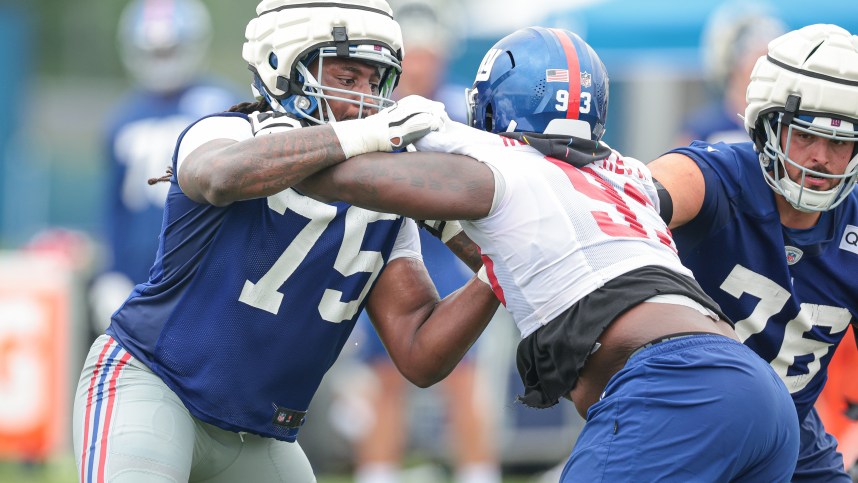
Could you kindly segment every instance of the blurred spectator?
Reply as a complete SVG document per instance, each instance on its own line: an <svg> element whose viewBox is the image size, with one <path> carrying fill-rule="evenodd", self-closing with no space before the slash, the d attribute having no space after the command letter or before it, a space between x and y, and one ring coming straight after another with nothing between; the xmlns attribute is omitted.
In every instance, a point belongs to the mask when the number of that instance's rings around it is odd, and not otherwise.
<svg viewBox="0 0 858 483"><path fill-rule="evenodd" d="M409 452L409 392L413 390L393 364L364 313L358 327L364 340L360 355L366 362L375 377L374 390L365 391L364 407L370 410L369 424L355 441L356 483L391 483L410 480L402 472L403 463ZM414 93L444 103L452 119L465 121L465 87L445 82L447 64L458 43L457 38L460 33L455 25L455 2L436 0L390 0L394 16L401 25L405 51L402 74L395 95L400 98ZM440 385L446 416L446 431L450 461L455 470L455 481L459 483L499 483L500 479L493 400L486 391L487 385L478 369L473 347L466 357ZM424 262L442 297L462 286L473 274L436 238L421 229L421 240Z"/></svg>
<svg viewBox="0 0 858 483"><path fill-rule="evenodd" d="M127 297L136 283L146 281L158 247L164 202L170 184L164 183L149 186L147 179L161 176L170 163L177 137L190 123L207 114L228 109L239 100L238 94L221 82L206 74L204 63L211 38L211 23L208 9L198 0L134 0L123 9L118 28L118 42L120 57L135 85L118 104L109 118L106 135L106 149L108 190L103 218L105 253L102 273L94 280L90 295L96 333L102 332L109 322L111 315Z"/></svg>
<svg viewBox="0 0 858 483"><path fill-rule="evenodd" d="M766 54L768 42L784 33L786 27L764 2L731 1L725 3L712 12L703 30L701 42L702 61L712 101L692 113L683 124L682 131L677 140L677 145L685 145L694 140L702 140L708 142L740 142L750 140L739 115L745 108L745 94L753 66L759 57Z"/></svg>

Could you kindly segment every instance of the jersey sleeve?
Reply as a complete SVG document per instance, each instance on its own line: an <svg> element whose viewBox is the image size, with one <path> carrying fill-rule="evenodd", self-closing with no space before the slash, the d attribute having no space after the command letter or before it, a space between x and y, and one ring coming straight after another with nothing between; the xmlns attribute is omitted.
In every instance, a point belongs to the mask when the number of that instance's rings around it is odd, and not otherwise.
<svg viewBox="0 0 858 483"><path fill-rule="evenodd" d="M651 172L647 165L640 160L628 156L624 156L616 151L612 151L618 161L622 161L624 168L624 172L630 181L642 190L648 201L652 205L657 213L660 209L660 202L656 188L654 184ZM609 158L609 162L613 158Z"/></svg>
<svg viewBox="0 0 858 483"><path fill-rule="evenodd" d="M176 174L181 169L181 165L190 153L207 142L217 139L227 139L239 142L253 137L252 127L246 116L241 114L224 115L207 116L193 124L180 136L176 153Z"/></svg>
<svg viewBox="0 0 858 483"><path fill-rule="evenodd" d="M704 142L696 141L687 146L670 151L689 156L702 168L710 168L704 175L716 175L723 186L727 196L731 198L737 197L742 191L742 181L747 167L743 165L735 150L735 146L723 143L709 144Z"/></svg>
<svg viewBox="0 0 858 483"><path fill-rule="evenodd" d="M401 226L394 244L389 260L406 257L422 260L421 247L418 228L413 219L405 218Z"/></svg>
<svg viewBox="0 0 858 483"><path fill-rule="evenodd" d="M670 151L690 157L698 165L704 178L705 193L700 212L695 218L685 225L673 230L674 234L684 239L684 246L695 246L712 233L718 231L730 221L733 201L741 197L746 188L742 184L748 177L740 156L735 150L735 146L722 143L712 144L696 141L690 145Z"/></svg>

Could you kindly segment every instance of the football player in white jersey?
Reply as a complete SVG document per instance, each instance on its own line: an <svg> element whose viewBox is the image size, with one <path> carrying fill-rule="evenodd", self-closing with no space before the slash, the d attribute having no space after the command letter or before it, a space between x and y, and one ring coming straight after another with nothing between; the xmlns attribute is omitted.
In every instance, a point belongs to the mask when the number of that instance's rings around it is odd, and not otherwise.
<svg viewBox="0 0 858 483"><path fill-rule="evenodd" d="M587 421L563 472L562 481L787 482L798 453L798 422L787 391L771 367L739 342L731 322L679 261L671 234L659 216L659 200L648 168L637 160L620 155L600 141L607 115L608 77L597 54L579 36L565 30L531 27L502 38L484 57L469 96L472 127L452 122L416 142L418 153L361 155L307 179L301 187L372 209L389 210L420 219L459 220L466 234L481 248L485 273L498 297L513 316L522 336L516 361L526 390L518 399L532 407L549 407L568 397ZM455 224L434 224L445 237L455 233Z"/></svg>
<svg viewBox="0 0 858 483"><path fill-rule="evenodd" d="M835 439L826 431L814 405L825 384L829 362L845 333L858 319L858 194L854 189L858 171L858 37L835 25L811 25L782 35L769 43L767 54L757 59L747 91L744 125L752 140L740 143L696 143L676 149L649 163L653 174L665 187L661 193L673 213L665 215L674 233L681 257L703 287L735 322L741 340L772 365L792 395L801 425L800 454L793 481L851 482Z"/></svg>
<svg viewBox="0 0 858 483"><path fill-rule="evenodd" d="M443 123L443 106L417 97L383 110L398 79L403 52L400 29L385 0L263 0L247 28L243 54L252 71L259 100L197 120L180 135L173 157L158 249L148 280L140 280L112 317L108 329L91 347L77 387L73 420L74 448L81 481L235 482L240 481L307 483L316 477L296 438L321 380L336 359L365 305L398 369L420 387L435 383L452 370L494 314L499 303L487 284L474 278L441 302L421 260L417 225L411 220L305 195L295 184L322 168L368 150L391 151Z"/></svg>

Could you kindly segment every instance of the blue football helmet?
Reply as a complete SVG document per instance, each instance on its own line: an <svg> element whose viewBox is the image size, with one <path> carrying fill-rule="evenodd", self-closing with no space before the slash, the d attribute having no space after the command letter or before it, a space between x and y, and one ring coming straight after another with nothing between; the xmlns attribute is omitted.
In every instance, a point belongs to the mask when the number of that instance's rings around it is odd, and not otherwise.
<svg viewBox="0 0 858 483"><path fill-rule="evenodd" d="M468 122L471 126L490 132L528 132L571 135L598 142L604 133L608 107L609 81L607 71L595 51L576 34L563 29L536 27L530 27L518 30L497 42L483 57L472 88L466 90L468 106Z"/></svg>
<svg viewBox="0 0 858 483"><path fill-rule="evenodd" d="M134 0L125 7L121 16L118 31L119 51L123 64L139 85L148 90L161 93L176 92L194 80L204 69L212 32L211 20L207 7L199 0Z"/></svg>

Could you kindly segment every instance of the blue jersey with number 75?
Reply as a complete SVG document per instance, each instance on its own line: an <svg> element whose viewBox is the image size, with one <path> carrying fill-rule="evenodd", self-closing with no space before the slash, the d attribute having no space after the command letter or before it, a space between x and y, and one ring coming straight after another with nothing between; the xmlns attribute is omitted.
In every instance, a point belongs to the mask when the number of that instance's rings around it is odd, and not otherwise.
<svg viewBox="0 0 858 483"><path fill-rule="evenodd" d="M390 256L404 219L399 216L368 211L343 203L321 203L290 188L270 197L236 202L224 207L195 203L182 192L174 174L167 198L158 254L148 282L138 284L123 306L115 313L108 331L121 345L160 376L197 418L228 430L245 431L293 442L298 428L276 423L306 410L325 373L335 361L349 335L371 288ZM204 118L182 135L205 129L240 140L256 134L247 115L230 113Z"/></svg>

